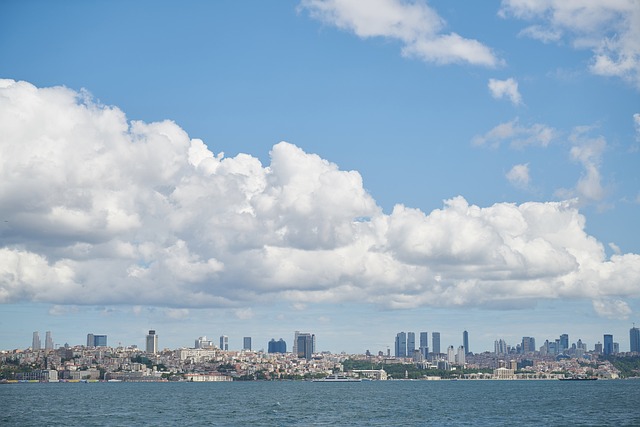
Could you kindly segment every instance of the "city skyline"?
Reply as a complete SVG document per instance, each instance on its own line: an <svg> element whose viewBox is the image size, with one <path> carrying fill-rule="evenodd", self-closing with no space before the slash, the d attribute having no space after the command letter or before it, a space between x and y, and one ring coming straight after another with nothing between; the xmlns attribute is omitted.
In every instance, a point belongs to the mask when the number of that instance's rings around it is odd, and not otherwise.
<svg viewBox="0 0 640 427"><path fill-rule="evenodd" d="M493 343L493 349L487 348L478 352L508 353L516 348L518 353L536 352L548 345L553 347L544 350L559 354L577 346L587 351L601 352L606 355L622 352L640 352L640 329L634 325L628 330L628 340L617 338L612 334L602 333L602 339L589 344L579 337L572 340L569 334L564 333L555 338L547 337L537 342L542 345L536 346L536 337L523 336L519 342L509 342L497 337ZM145 346L141 347L134 343L124 344L119 342L117 347L125 347L136 346L142 348L147 352L156 353L164 349L189 348L216 348L227 351L238 351L242 350L270 352L285 352L288 347L291 353L296 353L305 358L316 352L333 352L326 348L317 348L316 343L316 334L306 332L294 331L291 341L281 338L276 341L274 337L266 341L266 345L252 348L252 343L257 342L252 336L242 336L240 346L229 346L229 336L221 335L217 347L203 335L197 338L194 345L168 346L161 346L155 330L149 330L145 338ZM431 341L429 341L429 331L418 331L418 341L416 341L416 332L410 331L396 333L394 345L381 349L368 349L347 354L380 354L409 359L419 352L426 360L427 354L437 354L446 355L454 349L457 361L460 348L464 349L463 356L470 353L465 345L469 340L468 331L464 330L460 344L453 342L446 345L447 351L442 352L440 332L435 331L431 332ZM86 347L94 347L107 346L107 335L96 335L89 333L86 340ZM71 346L80 345L76 343L53 343L51 330L46 332L48 344L44 349L50 350L68 345ZM33 331L32 336L31 349L37 350L42 349L38 331ZM30 347L18 347L14 348L0 348L0 350L8 350L25 349Z"/></svg>
<svg viewBox="0 0 640 427"><path fill-rule="evenodd" d="M334 352L387 351L398 331L440 331L442 352L459 346L466 329L472 351L492 348L496 338L515 345L526 335L542 341L566 333L592 345L605 333L624 338L640 311L640 79L640 4L634 0L582 4L553 0L539 4L515 0L464 3L388 0L284 0L280 2L174 2L143 0L132 2L46 2L10 0L0 3L0 300L0 343L22 348L34 330L42 330L40 347L47 346L46 330L59 342L83 342L90 331L108 334L111 346L121 342L144 346L148 330L158 330L160 346L190 346L198 336L230 336L230 346L242 347L242 336L252 336L254 348L296 330L315 332L319 347Z"/></svg>

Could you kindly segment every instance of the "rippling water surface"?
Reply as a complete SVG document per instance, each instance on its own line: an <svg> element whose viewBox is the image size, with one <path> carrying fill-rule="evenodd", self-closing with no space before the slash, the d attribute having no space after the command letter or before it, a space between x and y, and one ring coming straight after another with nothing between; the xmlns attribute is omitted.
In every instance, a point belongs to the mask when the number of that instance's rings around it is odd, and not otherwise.
<svg viewBox="0 0 640 427"><path fill-rule="evenodd" d="M216 425L297 426L353 425L370 426L446 425L451 426L474 425L615 425L640 426L640 380L574 382L558 381L400 381L348 383L276 382L191 383L82 383L18 384L0 385L0 424L22 426L49 425L79 426L180 425Z"/></svg>

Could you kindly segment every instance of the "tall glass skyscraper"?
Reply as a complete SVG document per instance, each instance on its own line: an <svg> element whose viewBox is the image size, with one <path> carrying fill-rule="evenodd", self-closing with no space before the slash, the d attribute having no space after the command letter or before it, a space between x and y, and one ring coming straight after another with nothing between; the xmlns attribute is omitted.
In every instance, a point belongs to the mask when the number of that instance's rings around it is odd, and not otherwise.
<svg viewBox="0 0 640 427"><path fill-rule="evenodd" d="M245 350L249 350L249 352L252 348L251 341L251 337L244 337L243 340L243 349Z"/></svg>
<svg viewBox="0 0 640 427"><path fill-rule="evenodd" d="M603 349L603 353L606 355L610 355L614 353L613 339L613 335L609 334L605 334L604 337Z"/></svg>
<svg viewBox="0 0 640 427"><path fill-rule="evenodd" d="M468 331L464 330L466 331L463 331L463 345L465 354L469 354L470 353L469 346L469 342Z"/></svg>
<svg viewBox="0 0 640 427"><path fill-rule="evenodd" d="M304 358L309 361L315 351L315 335L308 333L298 333L297 340L297 354L299 358Z"/></svg>
<svg viewBox="0 0 640 427"><path fill-rule="evenodd" d="M407 355L407 337L405 332L400 332L396 335L395 342L395 357L406 357Z"/></svg>
<svg viewBox="0 0 640 427"><path fill-rule="evenodd" d="M640 329L634 326L634 327L630 329L630 352L635 352L640 353Z"/></svg>
<svg viewBox="0 0 640 427"><path fill-rule="evenodd" d="M433 332L432 335L432 339L433 353L435 354L439 354L441 353L440 344L440 333L438 332Z"/></svg>
<svg viewBox="0 0 640 427"><path fill-rule="evenodd" d="M424 359L426 359L428 355L429 351L428 338L428 332L420 332L420 346L419 348L422 355Z"/></svg>
<svg viewBox="0 0 640 427"><path fill-rule="evenodd" d="M407 356L409 357L413 357L416 348L415 343L415 333L413 332L408 332L407 335Z"/></svg>

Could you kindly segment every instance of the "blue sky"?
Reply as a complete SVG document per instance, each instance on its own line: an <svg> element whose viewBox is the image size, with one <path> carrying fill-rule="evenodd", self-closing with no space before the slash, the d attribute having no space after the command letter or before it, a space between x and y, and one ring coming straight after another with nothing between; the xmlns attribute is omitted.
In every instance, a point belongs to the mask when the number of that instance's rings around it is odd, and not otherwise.
<svg viewBox="0 0 640 427"><path fill-rule="evenodd" d="M231 348L249 334L259 349L272 337L291 341L295 330L316 332L320 350L356 352L386 350L398 331L441 331L443 345L460 345L464 328L470 332L471 351L488 350L501 337L514 346L524 336L534 336L540 343L564 333L593 345L609 332L628 349L628 331L640 308L640 173L640 7L631 0L602 5L512 0L486 2L381 0L366 2L308 0L269 2L154 2L4 1L0 7L0 176L0 215L0 348L27 348L33 330L52 331L56 343L82 343L87 332L109 334L110 344L142 344L147 329L157 329L163 347L190 346L198 336L230 335Z"/></svg>

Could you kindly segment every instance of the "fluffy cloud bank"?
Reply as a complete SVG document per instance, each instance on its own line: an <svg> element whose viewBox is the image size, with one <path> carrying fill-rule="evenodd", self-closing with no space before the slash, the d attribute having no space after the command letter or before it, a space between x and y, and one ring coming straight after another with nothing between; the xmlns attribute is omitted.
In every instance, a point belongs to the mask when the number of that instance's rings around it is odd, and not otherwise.
<svg viewBox="0 0 640 427"><path fill-rule="evenodd" d="M490 48L476 40L465 38L456 33L442 33L446 22L424 1L378 0L371 0L364 2L357 0L302 0L300 8L307 10L312 17L339 28L353 32L361 38L384 37L401 41L403 45L402 54L408 56L417 58L427 62L440 64L461 63L494 67L501 63Z"/></svg>
<svg viewBox="0 0 640 427"><path fill-rule="evenodd" d="M361 301L397 308L427 305L508 307L550 298L589 298L602 314L629 313L621 299L640 296L640 255L620 254L607 258L602 244L584 232L585 220L572 202L501 204L481 208L458 196L445 202L444 206L429 213L399 205L386 215L364 189L361 176L284 141L273 146L268 167L246 153L231 158L215 155L199 139L192 139L173 122L128 122L122 110L93 103L88 97L63 87L37 88L26 82L0 80L0 302L37 301L59 304L142 304L179 308L233 306L240 307L277 299L302 304L314 302ZM614 301L615 310L608 308L607 301Z"/></svg>

